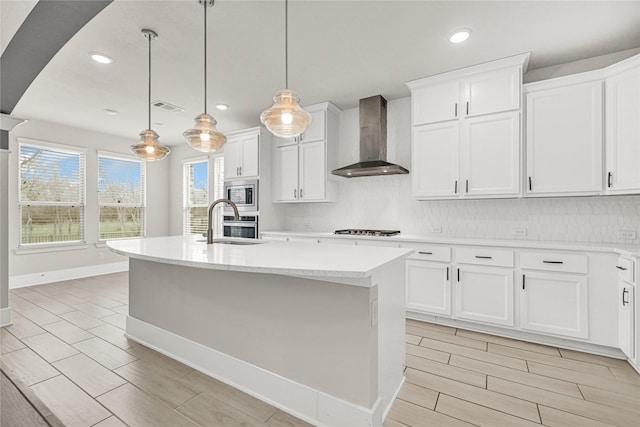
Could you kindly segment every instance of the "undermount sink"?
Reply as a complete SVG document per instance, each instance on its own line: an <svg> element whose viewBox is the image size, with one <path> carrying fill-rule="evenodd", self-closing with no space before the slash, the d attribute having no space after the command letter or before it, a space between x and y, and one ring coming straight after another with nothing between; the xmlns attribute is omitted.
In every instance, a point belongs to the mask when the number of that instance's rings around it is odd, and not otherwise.
<svg viewBox="0 0 640 427"><path fill-rule="evenodd" d="M219 244L242 245L253 245L265 243L255 239L233 238L218 238L213 240L213 244ZM206 239L200 239L195 242L206 243Z"/></svg>

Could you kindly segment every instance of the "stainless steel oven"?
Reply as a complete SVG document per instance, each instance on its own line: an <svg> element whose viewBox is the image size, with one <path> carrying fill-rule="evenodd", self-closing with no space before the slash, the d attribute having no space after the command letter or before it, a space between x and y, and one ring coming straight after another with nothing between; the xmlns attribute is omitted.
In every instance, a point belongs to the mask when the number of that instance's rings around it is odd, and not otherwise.
<svg viewBox="0 0 640 427"><path fill-rule="evenodd" d="M235 203L239 211L249 211L258 212L258 180L247 180L245 181L228 181L224 183L224 197ZM224 212L232 212L232 208L225 204Z"/></svg>
<svg viewBox="0 0 640 427"><path fill-rule="evenodd" d="M257 239L258 237L258 216L240 216L238 222L233 215L229 216L225 215L223 218L223 235L226 237L235 237Z"/></svg>

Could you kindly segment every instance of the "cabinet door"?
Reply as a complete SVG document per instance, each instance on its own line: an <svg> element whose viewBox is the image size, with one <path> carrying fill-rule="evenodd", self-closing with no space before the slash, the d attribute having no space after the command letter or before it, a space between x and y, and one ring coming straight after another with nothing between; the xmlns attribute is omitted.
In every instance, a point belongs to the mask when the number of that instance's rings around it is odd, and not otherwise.
<svg viewBox="0 0 640 427"><path fill-rule="evenodd" d="M520 82L521 71L519 67L504 69L477 74L464 79L463 82L463 88L465 97L464 116L469 117L512 110L516 110L520 108L521 89L521 80Z"/></svg>
<svg viewBox="0 0 640 427"><path fill-rule="evenodd" d="M636 193L640 191L640 66L617 75L606 80L606 125L607 169L607 192Z"/></svg>
<svg viewBox="0 0 640 427"><path fill-rule="evenodd" d="M273 178L274 181L273 192L274 201L298 201L298 145L289 145L291 146L275 147L274 152L273 165L274 169Z"/></svg>
<svg viewBox="0 0 640 427"><path fill-rule="evenodd" d="M514 326L513 277L513 270L509 269L486 267L476 267L460 266L456 272L456 318L507 326Z"/></svg>
<svg viewBox="0 0 640 427"><path fill-rule="evenodd" d="M241 158L242 153L241 144L242 144L241 139L230 139L224 146L224 158L225 162L224 173L225 180L230 179L235 179L240 176L240 172Z"/></svg>
<svg viewBox="0 0 640 427"><path fill-rule="evenodd" d="M240 172L240 176L245 177L257 177L259 174L259 135L249 135L242 138L241 151L242 149L241 157Z"/></svg>
<svg viewBox="0 0 640 427"><path fill-rule="evenodd" d="M527 272L522 276L520 303L521 329L579 338L588 338L588 298L587 277L579 275L557 274Z"/></svg>
<svg viewBox="0 0 640 427"><path fill-rule="evenodd" d="M418 198L425 197L455 197L458 193L458 156L459 150L458 121L422 126L413 128L412 155L412 194Z"/></svg>
<svg viewBox="0 0 640 427"><path fill-rule="evenodd" d="M527 164L527 194L562 193L595 193L602 190L602 125L603 121L602 82L598 81L538 91L527 94L527 122L526 126Z"/></svg>
<svg viewBox="0 0 640 427"><path fill-rule="evenodd" d="M300 142L310 142L322 140L326 138L325 126L326 120L325 111L323 110L321 111L314 111L310 112L312 119L311 123L307 129L304 133L300 135Z"/></svg>
<svg viewBox="0 0 640 427"><path fill-rule="evenodd" d="M318 141L316 142L301 143L299 146L299 198L302 201L319 200L325 199L326 162L325 164L325 141Z"/></svg>
<svg viewBox="0 0 640 427"><path fill-rule="evenodd" d="M450 267L446 264L435 263L412 260L406 260L406 275L407 279L406 284L406 309L432 314L451 315L451 307Z"/></svg>
<svg viewBox="0 0 640 427"><path fill-rule="evenodd" d="M520 187L520 139L519 112L509 112L463 120L461 144L463 161L463 170L462 175L465 179L464 185L465 195L518 195Z"/></svg>
<svg viewBox="0 0 640 427"><path fill-rule="evenodd" d="M634 288L633 286L623 282L619 282L618 288L619 292L618 296L619 300L619 344L620 348L630 359L634 359Z"/></svg>
<svg viewBox="0 0 640 427"><path fill-rule="evenodd" d="M459 100L459 83L456 79L455 81L425 86L417 89L412 90L412 98L413 126L451 120L455 119L461 115Z"/></svg>

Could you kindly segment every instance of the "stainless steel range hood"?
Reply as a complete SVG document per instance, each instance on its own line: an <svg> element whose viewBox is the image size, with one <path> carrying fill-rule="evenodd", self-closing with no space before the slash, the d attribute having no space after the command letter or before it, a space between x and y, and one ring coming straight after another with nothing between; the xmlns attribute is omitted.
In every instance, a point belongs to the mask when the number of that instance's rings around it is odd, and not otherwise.
<svg viewBox="0 0 640 427"><path fill-rule="evenodd" d="M370 97L359 100L360 141L360 162L334 170L333 169L332 174L348 178L364 176L390 175L393 174L406 174L410 172L403 167L386 161L387 151L387 116L386 112L387 102L381 95Z"/></svg>

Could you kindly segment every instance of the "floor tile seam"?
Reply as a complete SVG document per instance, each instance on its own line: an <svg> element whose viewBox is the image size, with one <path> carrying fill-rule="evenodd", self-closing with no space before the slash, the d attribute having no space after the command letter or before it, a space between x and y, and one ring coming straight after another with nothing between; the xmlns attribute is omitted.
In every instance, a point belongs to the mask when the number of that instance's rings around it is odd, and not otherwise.
<svg viewBox="0 0 640 427"><path fill-rule="evenodd" d="M503 356L509 357L520 360L524 360L528 362L540 363L545 365L576 372L584 373L583 371L579 371L563 366L554 365L552 361L546 361L545 359L539 360L529 359L525 357L524 358L502 354L503 353L492 351L488 351L488 353ZM601 368L604 366L602 365L582 361L578 360L568 359L562 357L548 356L560 360L564 360L569 363L575 363L578 365L589 365L587 366L583 366L586 370L590 367L595 368ZM545 354L539 353L535 353L541 355L545 356ZM528 351L526 350L517 349L517 350ZM611 372L611 376L616 377L612 374Z"/></svg>
<svg viewBox="0 0 640 427"><path fill-rule="evenodd" d="M44 382L60 376L64 376L60 371L56 369L56 372L58 372L58 374L45 379L41 380L27 386L30 388L36 385L40 384ZM12 370L14 373L16 372Z"/></svg>
<svg viewBox="0 0 640 427"><path fill-rule="evenodd" d="M618 426L618 424L595 418L586 415L582 413L576 413L569 411L565 409L557 408L552 407L554 406L543 404L539 404L539 406L554 410L568 414L588 419L597 422L612 426L613 427ZM547 423L542 425L547 426ZM625 426L621 426L619 427L623 427Z"/></svg>
<svg viewBox="0 0 640 427"><path fill-rule="evenodd" d="M485 341L489 344L499 345L515 349L524 351L528 351L539 354L546 355L552 357L562 357L560 352L560 348L554 346L542 344L535 342L525 341L513 338L500 336L501 335L494 335L476 331L469 329L465 329L459 328L459 330L467 331L499 338L515 342L521 342L527 344L537 345L546 347L554 349L558 352L558 355L552 355L532 349L526 349L513 345L509 345L509 343L501 342ZM458 336L471 339L476 339L468 336L462 335L458 335Z"/></svg>
<svg viewBox="0 0 640 427"><path fill-rule="evenodd" d="M596 379L600 379L605 381L605 383L613 382L623 386L627 386L631 387L635 389L640 393L640 384L622 381L621 381L616 377L611 378L595 374L590 374L585 372L579 371L574 371L570 369L565 369L564 367L560 367L553 365L540 364L553 368L571 372L580 376L587 375ZM603 382L595 382L599 385L579 383L581 382L563 380L569 382L574 382L579 385L581 384L587 386L615 392L615 391L610 388L606 388L602 386ZM551 378L555 378L551 376L540 373L530 372L539 375ZM540 362L532 361L534 363L538 363ZM556 378L561 380L561 378Z"/></svg>
<svg viewBox="0 0 640 427"><path fill-rule="evenodd" d="M429 336L430 337L425 337L423 336L420 338L425 339L431 339L435 341L443 342L449 344L456 345L458 346L486 352L487 350L487 346L485 345L485 349L483 350L479 348L453 342L445 340L446 339L441 339ZM477 340L473 340L478 342L480 342L479 343L484 341ZM456 336L458 335L454 335L452 336Z"/></svg>
<svg viewBox="0 0 640 427"><path fill-rule="evenodd" d="M469 385L476 387L480 389L487 389L482 387L449 377L433 372L424 370L413 366L406 366L418 371L434 375L453 381L464 384ZM452 365L450 365L429 359L424 359L426 360L443 365L464 370L474 374L478 374L477 372L464 368L459 367ZM486 381L487 374L480 374L485 376L485 387L487 379Z"/></svg>
<svg viewBox="0 0 640 427"><path fill-rule="evenodd" d="M489 362L485 359L475 357L475 352L467 353L453 352L449 352L442 350L432 348L425 345L419 345L422 347L450 354L451 355L455 355L469 358L470 359L477 360L482 362L491 363L500 366L509 367L502 364L495 362ZM525 361L522 359L514 358L514 357L487 352L483 352L479 350L480 354L487 355L493 355L510 359L517 361ZM517 369L523 372L528 372L525 370ZM512 369L516 369L518 368L510 368Z"/></svg>
<svg viewBox="0 0 640 427"><path fill-rule="evenodd" d="M581 386L585 387L589 387L605 392L618 395L623 398L627 398L629 397L627 393L619 393L611 390L603 389L593 386L589 385L577 384L578 388L583 396L584 400L588 402L606 406L615 409L620 409L625 410L625 408L618 407L609 405L605 403L600 402L596 400L590 399L585 396ZM637 410L640 416L640 405Z"/></svg>
<svg viewBox="0 0 640 427"><path fill-rule="evenodd" d="M597 419L586 415L582 413L573 412L565 408L560 408L552 405L554 404L537 402L524 398L512 396L495 389L489 390L500 394L528 402L533 403L537 405L541 405L553 409L571 414L580 416L604 423L607 423L607 421L601 419ZM585 399L579 399L574 397L577 401L598 406L602 406L616 410L625 412L630 415L634 415L633 414L621 408L613 407L597 402L590 401ZM560 394L547 390L542 390L549 393ZM571 396L563 396L571 398Z"/></svg>
<svg viewBox="0 0 640 427"><path fill-rule="evenodd" d="M71 346L73 346L79 353L84 355L101 366L115 373L115 369L119 369L121 367L134 362L141 359L139 357L127 352L130 356L136 357L136 359L118 366L111 368L105 365L80 349L76 347L75 348L75 344ZM86 340L80 341L76 344L87 341L97 338L100 339L106 343L112 345L118 349L126 352L126 350L120 348L97 336L92 337Z"/></svg>
<svg viewBox="0 0 640 427"><path fill-rule="evenodd" d="M486 372L478 371L468 368L464 368L472 371L484 374L487 378L487 388L488 386L488 376L499 379L512 382L518 384L525 385L530 387L563 395L576 398L575 396L564 393L554 390L533 385L527 382L521 382L524 380L515 379L511 377L507 378L494 374ZM507 367L496 365L502 368L512 370L516 372L523 373L544 378L545 379L550 379L564 382L569 385L575 385L579 388L577 383L560 379L553 377L544 376L539 374L524 371ZM457 367L457 365L451 365ZM583 394L580 392L581 396Z"/></svg>
<svg viewBox="0 0 640 427"><path fill-rule="evenodd" d="M121 386L126 384L128 381L125 379L119 376L118 377L124 380L124 383L114 387L110 389L95 396L94 396L87 390L78 383L75 381L64 372L58 369L58 371L62 373L60 374L63 376L76 386L85 393L89 397L97 402L97 398ZM111 372L115 374L113 371L109 371Z"/></svg>
<svg viewBox="0 0 640 427"><path fill-rule="evenodd" d="M465 399L461 397L442 392L439 393L455 399L464 401L468 403L483 407L484 408L510 416L522 419L527 421L534 422L541 424L541 421L537 421L527 418L492 407L487 406L478 402ZM454 416L438 411L436 406L435 411L444 415L449 415L447 416L453 417ZM522 402L529 403L528 401L510 396L515 399L521 400ZM539 412L538 411L538 416L540 420L541 420ZM537 410L537 405L535 402L534 404ZM462 420L461 421L469 422L470 421Z"/></svg>
<svg viewBox="0 0 640 427"><path fill-rule="evenodd" d="M440 350L432 349L428 347L417 346L413 346L428 349L436 352L441 353L448 355L447 357L447 361L446 363L440 362L438 363L448 364L449 359L451 358L451 353L445 352ZM412 353L409 353L405 351L405 355L407 356L411 356L418 357L422 359L433 361L438 361L436 360L428 357L424 357L420 355ZM407 343L405 344L412 345L414 344Z"/></svg>
<svg viewBox="0 0 640 427"><path fill-rule="evenodd" d="M617 363L621 362L625 362L627 365L629 364L627 360L623 359L619 359L614 357L610 357L604 356L598 354L594 354L581 352L583 354L602 357L611 359L617 361ZM584 362L586 363L590 363L594 365L608 367L620 367L617 365L609 365L602 361L602 363L588 362ZM562 355L561 358L568 361L583 362L585 361L580 359L576 359L566 356ZM574 351L576 350L571 350Z"/></svg>
<svg viewBox="0 0 640 427"><path fill-rule="evenodd" d="M221 405L231 408L240 412L251 420L261 424L266 424L268 420L272 418L280 409L271 405L275 410L267 419L263 421L246 412L243 408L239 407L240 405L236 406L222 400L210 393L206 391L200 391L194 396L182 404L175 408L175 410L195 423L198 424L197 421L192 419L187 415L179 411L179 410L193 400L202 395L206 395L209 399L213 399Z"/></svg>
<svg viewBox="0 0 640 427"><path fill-rule="evenodd" d="M77 353L69 355L55 360L49 361L35 349L27 343L21 340L23 344L37 355L48 364L53 367L53 363L57 362L66 358L74 356L82 352L78 349L67 343L61 339L46 330L45 334L46 333L61 341L66 345L73 348ZM36 336L45 335L43 334L39 334L31 337L24 338L28 339Z"/></svg>

